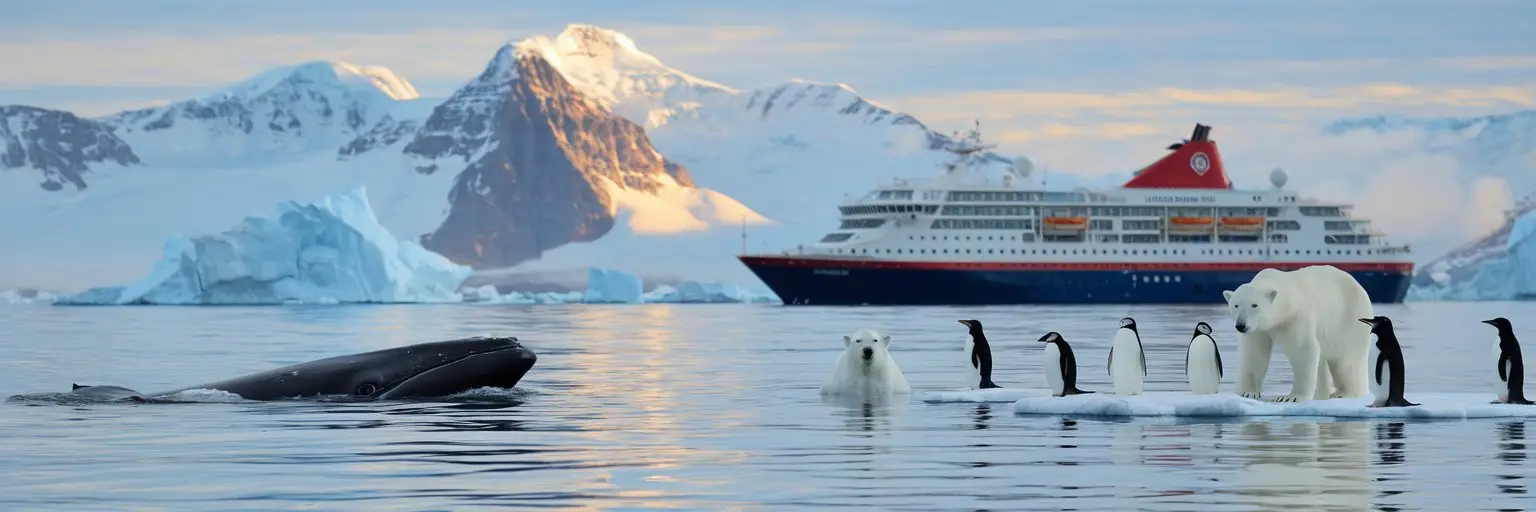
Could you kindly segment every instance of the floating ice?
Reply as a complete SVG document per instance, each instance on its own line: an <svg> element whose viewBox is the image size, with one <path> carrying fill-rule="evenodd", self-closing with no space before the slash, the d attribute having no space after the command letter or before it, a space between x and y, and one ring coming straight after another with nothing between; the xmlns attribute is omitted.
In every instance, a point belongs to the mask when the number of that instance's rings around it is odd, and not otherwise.
<svg viewBox="0 0 1536 512"><path fill-rule="evenodd" d="M55 304L155 304L159 305L458 302L463 298L455 291L471 272L470 267L458 265L410 240L396 240L378 221L362 186L348 192L331 195L312 203L289 201L278 203L275 217L248 217L242 224L221 233L194 237L174 236L165 241L163 256L147 277L127 286L96 288L59 299Z"/></svg>
<svg viewBox="0 0 1536 512"><path fill-rule="evenodd" d="M658 286L657 289L645 295L645 301L653 303L763 303L780 301L772 292L754 290L728 283L708 281L689 281L679 284L676 289L666 286Z"/></svg>
<svg viewBox="0 0 1536 512"><path fill-rule="evenodd" d="M1301 403L1277 403L1248 399L1233 394L1195 395L1188 392L1150 392L1133 396L1119 396L1104 392L1053 398L1048 395L1022 398L1014 403L1014 413L1024 415L1055 415L1189 417L1252 417L1295 416L1359 418L1402 418L1406 419L1536 417L1536 405L1490 404L1495 397L1490 393L1406 393L1406 399L1422 405L1411 407L1371 408L1371 397L1318 400ZM981 398L986 395L964 395L959 391L949 398Z"/></svg>

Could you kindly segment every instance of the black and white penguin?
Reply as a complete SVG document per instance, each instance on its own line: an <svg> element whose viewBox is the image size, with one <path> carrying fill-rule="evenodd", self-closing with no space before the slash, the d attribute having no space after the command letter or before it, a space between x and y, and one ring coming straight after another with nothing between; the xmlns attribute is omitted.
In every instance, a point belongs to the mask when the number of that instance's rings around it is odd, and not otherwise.
<svg viewBox="0 0 1536 512"><path fill-rule="evenodd" d="M1121 320L1110 350L1107 370L1112 379L1114 390L1117 395L1137 395L1143 391L1143 382L1146 375L1146 368L1144 354L1134 318L1126 317ZM1118 365L1115 357L1117 353L1121 356Z"/></svg>
<svg viewBox="0 0 1536 512"><path fill-rule="evenodd" d="M1081 390L1076 387L1077 370L1075 356L1070 346L1064 338L1057 332L1050 332L1041 337L1038 341L1046 343L1043 365L1046 371L1047 379L1053 396L1059 397L1067 395L1088 394L1094 392Z"/></svg>
<svg viewBox="0 0 1536 512"><path fill-rule="evenodd" d="M1534 404L1523 395L1524 364L1519 342L1513 331L1511 322L1505 318L1501 317L1481 322L1498 328L1498 342L1493 351L1496 358L1497 374L1499 380L1498 399L1495 403L1522 404L1527 405Z"/></svg>
<svg viewBox="0 0 1536 512"><path fill-rule="evenodd" d="M1185 371L1193 394L1214 394L1219 392L1220 381L1223 376L1223 366L1219 349L1212 336L1212 327L1205 322L1198 322L1186 351Z"/></svg>
<svg viewBox="0 0 1536 512"><path fill-rule="evenodd" d="M1406 378L1404 357L1390 319L1379 315L1372 318L1362 318L1358 321L1371 326L1370 337L1371 341L1369 361L1371 365L1371 388L1374 399L1370 407L1406 407L1420 405L1407 401L1403 396Z"/></svg>
<svg viewBox="0 0 1536 512"><path fill-rule="evenodd" d="M958 322L969 327L969 338L967 342L965 351L971 372L968 379L969 385L977 389L1002 388L991 380L991 376L993 365L992 355L989 343L984 333L982 324L977 320L959 320Z"/></svg>

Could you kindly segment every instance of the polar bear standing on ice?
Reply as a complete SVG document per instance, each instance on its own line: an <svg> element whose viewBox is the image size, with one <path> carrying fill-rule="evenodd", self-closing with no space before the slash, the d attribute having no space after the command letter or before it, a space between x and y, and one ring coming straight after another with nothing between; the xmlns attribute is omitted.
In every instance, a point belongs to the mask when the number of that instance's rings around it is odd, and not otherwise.
<svg viewBox="0 0 1536 512"><path fill-rule="evenodd" d="M820 388L821 394L870 397L878 397L893 394L911 394L911 387L888 350L891 337L868 329L862 329L849 336L843 336L844 348L833 371Z"/></svg>
<svg viewBox="0 0 1536 512"><path fill-rule="evenodd" d="M1273 346L1277 344L1293 367L1294 379L1291 393L1273 401L1300 402L1315 399L1363 396L1367 389L1370 328L1357 319L1375 317L1369 296L1353 276L1333 266L1319 265L1288 272L1271 269L1263 269L1249 282L1232 291L1223 291L1235 328L1239 334L1237 391L1241 396L1258 399L1269 365Z"/></svg>

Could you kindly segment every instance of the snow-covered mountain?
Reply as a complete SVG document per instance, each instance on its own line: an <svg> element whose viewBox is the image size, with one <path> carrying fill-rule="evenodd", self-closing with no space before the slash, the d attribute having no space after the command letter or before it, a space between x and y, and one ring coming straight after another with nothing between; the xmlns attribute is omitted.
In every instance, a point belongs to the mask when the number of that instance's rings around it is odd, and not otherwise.
<svg viewBox="0 0 1536 512"><path fill-rule="evenodd" d="M386 68L324 61L316 61L275 68L210 95L162 106L124 112L101 119L156 167L215 168L246 166L314 152L332 150L358 137L385 116L421 97L412 85Z"/></svg>

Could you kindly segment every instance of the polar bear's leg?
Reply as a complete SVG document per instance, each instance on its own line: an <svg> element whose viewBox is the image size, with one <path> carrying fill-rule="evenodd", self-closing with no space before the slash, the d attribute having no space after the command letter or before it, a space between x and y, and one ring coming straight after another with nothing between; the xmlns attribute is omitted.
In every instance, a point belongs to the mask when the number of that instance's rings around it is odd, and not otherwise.
<svg viewBox="0 0 1536 512"><path fill-rule="evenodd" d="M1256 399L1260 398L1263 381L1266 377L1270 362L1273 348L1272 338L1266 333L1241 333L1238 341L1239 373L1237 385L1239 395L1247 398Z"/></svg>
<svg viewBox="0 0 1536 512"><path fill-rule="evenodd" d="M1320 400L1329 399L1335 388L1331 364L1328 360L1319 357L1317 368L1315 389L1312 398L1315 400Z"/></svg>
<svg viewBox="0 0 1536 512"><path fill-rule="evenodd" d="M1335 391L1329 398L1355 398L1364 396L1366 389L1366 384L1361 382L1360 375L1366 375L1369 379L1369 373L1365 370L1364 361L1353 358L1339 360L1335 360L1327 363L1332 376Z"/></svg>
<svg viewBox="0 0 1536 512"><path fill-rule="evenodd" d="M1317 390L1320 356L1320 347L1314 333L1301 328L1284 334L1300 338L1289 340L1283 344L1282 349L1290 362L1294 373L1292 392L1288 395L1274 400L1281 402L1300 402L1309 400Z"/></svg>

